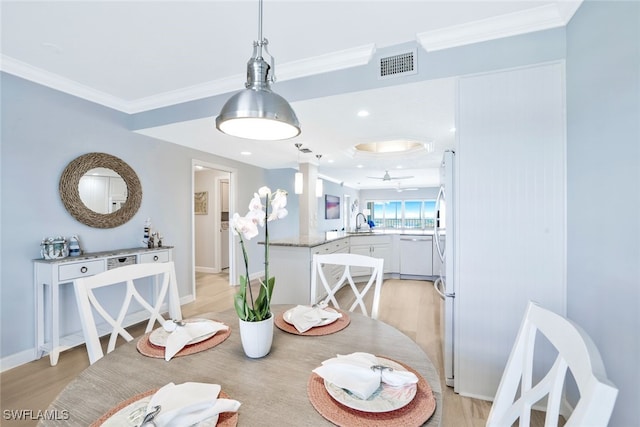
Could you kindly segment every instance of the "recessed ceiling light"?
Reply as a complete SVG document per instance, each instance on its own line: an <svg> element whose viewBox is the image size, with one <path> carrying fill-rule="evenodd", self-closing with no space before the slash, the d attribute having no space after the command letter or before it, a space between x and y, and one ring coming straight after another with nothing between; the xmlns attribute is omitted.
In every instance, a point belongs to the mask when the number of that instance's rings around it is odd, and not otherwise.
<svg viewBox="0 0 640 427"><path fill-rule="evenodd" d="M357 112L358 117L366 117L370 115L369 111L365 110L361 110Z"/></svg>
<svg viewBox="0 0 640 427"><path fill-rule="evenodd" d="M361 164L360 164L355 167L359 168L361 168L365 167Z"/></svg>
<svg viewBox="0 0 640 427"><path fill-rule="evenodd" d="M251 152L247 151L242 151L240 154L244 156L248 156L252 154Z"/></svg>
<svg viewBox="0 0 640 427"><path fill-rule="evenodd" d="M359 144L354 147L357 152L373 154L393 153L408 152L426 148L424 143L405 139L399 139L397 140L393 140L377 142L372 142Z"/></svg>
<svg viewBox="0 0 640 427"><path fill-rule="evenodd" d="M452 133L453 133L457 130L456 129L455 127L451 127L449 131Z"/></svg>
<svg viewBox="0 0 640 427"><path fill-rule="evenodd" d="M335 161L333 159L329 159L328 162L328 163L332 163Z"/></svg>

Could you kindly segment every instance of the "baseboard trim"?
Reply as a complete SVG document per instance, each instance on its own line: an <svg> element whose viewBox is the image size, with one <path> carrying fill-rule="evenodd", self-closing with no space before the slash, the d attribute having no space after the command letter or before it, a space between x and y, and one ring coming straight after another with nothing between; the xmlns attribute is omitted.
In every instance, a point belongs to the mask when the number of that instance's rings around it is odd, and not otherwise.
<svg viewBox="0 0 640 427"><path fill-rule="evenodd" d="M4 372L14 368L36 360L35 355L35 348L25 350L5 357L0 360L0 372Z"/></svg>
<svg viewBox="0 0 640 427"><path fill-rule="evenodd" d="M201 273L216 274L221 272L222 271L218 268L208 267L204 267L196 266L195 268L195 272Z"/></svg>
<svg viewBox="0 0 640 427"><path fill-rule="evenodd" d="M37 360L36 356L36 352L35 348L22 351L5 357L0 360L0 372L4 372L27 363ZM180 298L180 302L181 306L195 301L194 294L190 294ZM168 310L166 303L163 307L164 311Z"/></svg>

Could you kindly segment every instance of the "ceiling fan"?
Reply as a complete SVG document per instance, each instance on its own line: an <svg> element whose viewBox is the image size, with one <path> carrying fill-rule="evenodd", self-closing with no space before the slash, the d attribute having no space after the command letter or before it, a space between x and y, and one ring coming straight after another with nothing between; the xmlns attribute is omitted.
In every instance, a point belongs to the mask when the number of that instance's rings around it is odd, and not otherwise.
<svg viewBox="0 0 640 427"><path fill-rule="evenodd" d="M400 179L410 179L415 177L413 176L400 176L394 177L390 176L388 170L384 172L386 173L381 177L373 177L369 176L368 178L374 179L378 179L384 181L388 181Z"/></svg>

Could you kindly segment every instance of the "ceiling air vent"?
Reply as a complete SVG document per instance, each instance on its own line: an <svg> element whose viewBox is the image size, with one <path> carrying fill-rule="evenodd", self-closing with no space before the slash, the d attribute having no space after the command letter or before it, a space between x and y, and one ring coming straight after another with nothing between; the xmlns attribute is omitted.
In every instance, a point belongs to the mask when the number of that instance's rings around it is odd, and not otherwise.
<svg viewBox="0 0 640 427"><path fill-rule="evenodd" d="M417 48L406 52L380 58L380 69L379 78L382 79L415 74L417 73Z"/></svg>

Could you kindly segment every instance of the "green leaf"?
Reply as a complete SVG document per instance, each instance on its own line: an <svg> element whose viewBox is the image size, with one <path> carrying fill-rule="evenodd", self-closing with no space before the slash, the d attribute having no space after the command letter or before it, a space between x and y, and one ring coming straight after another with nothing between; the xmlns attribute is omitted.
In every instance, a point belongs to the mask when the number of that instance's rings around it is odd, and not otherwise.
<svg viewBox="0 0 640 427"><path fill-rule="evenodd" d="M271 298L275 284L275 277L270 277L266 284L262 280L261 282L260 291L255 303L255 310L258 320L263 320L269 317L270 313L270 304Z"/></svg>

